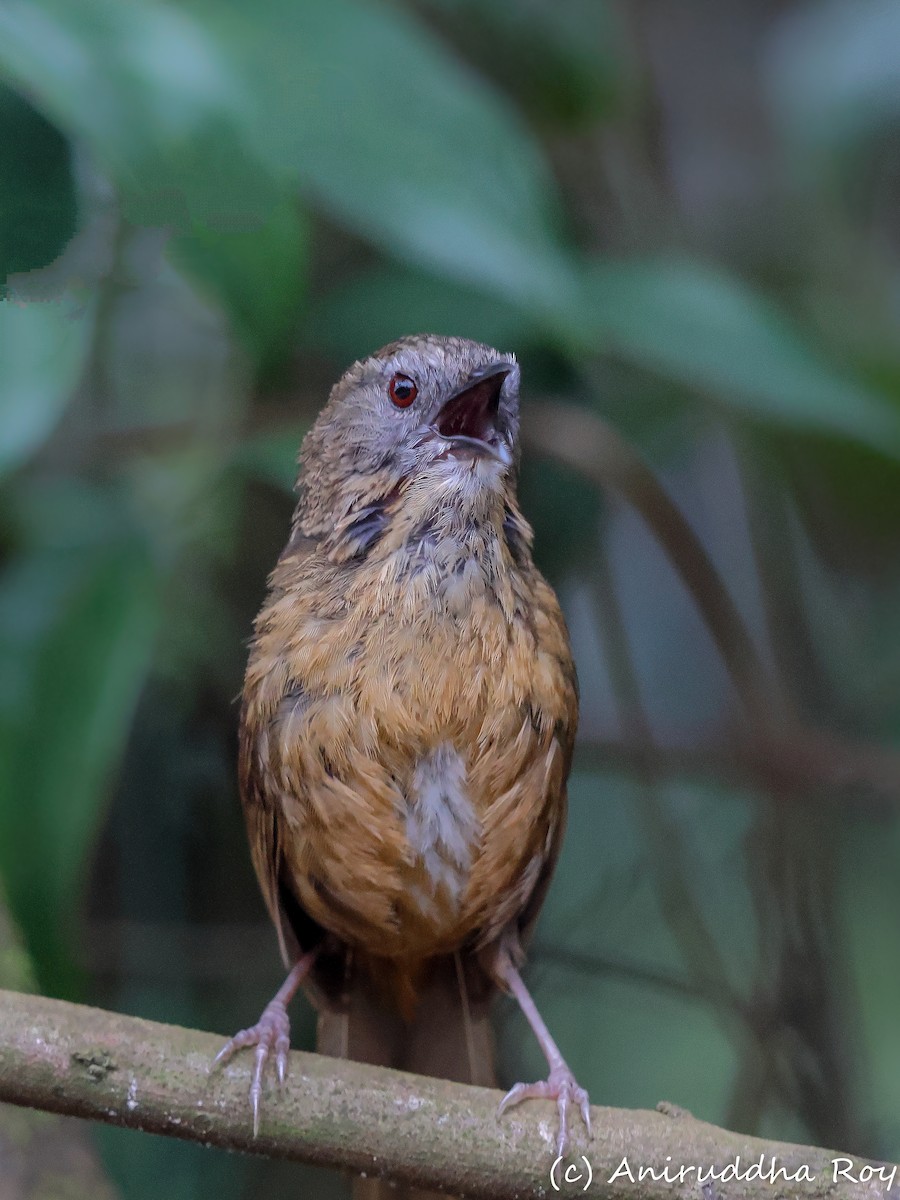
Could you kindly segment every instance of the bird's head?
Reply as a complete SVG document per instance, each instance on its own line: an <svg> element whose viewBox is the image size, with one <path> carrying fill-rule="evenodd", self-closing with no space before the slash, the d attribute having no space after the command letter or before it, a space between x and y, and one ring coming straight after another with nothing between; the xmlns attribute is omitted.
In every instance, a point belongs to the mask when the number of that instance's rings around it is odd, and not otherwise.
<svg viewBox="0 0 900 1200"><path fill-rule="evenodd" d="M514 480L518 457L519 401L519 368L514 356L466 339L417 334L391 343L369 357L352 365L338 382L301 448L300 505L304 525L310 531L322 535L352 512L412 490L439 493L446 504L504 491Z"/></svg>

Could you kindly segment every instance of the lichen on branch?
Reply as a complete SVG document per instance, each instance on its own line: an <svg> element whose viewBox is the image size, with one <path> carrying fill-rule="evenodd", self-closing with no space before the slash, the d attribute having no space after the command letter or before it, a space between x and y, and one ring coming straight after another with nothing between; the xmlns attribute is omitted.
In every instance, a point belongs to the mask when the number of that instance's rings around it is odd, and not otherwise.
<svg viewBox="0 0 900 1200"><path fill-rule="evenodd" d="M682 1200L740 1195L742 1200L840 1197L844 1200L869 1200L886 1195L892 1168L815 1148L763 1141L717 1129L668 1104L653 1112L593 1108L593 1138L576 1129L569 1164L558 1164L552 1181L555 1106L535 1101L497 1119L498 1092L294 1051L286 1085L267 1092L259 1136L254 1139L247 1096L251 1056L239 1056L222 1071L209 1069L222 1039L212 1034L165 1025L38 996L0 991L0 1100L226 1148L379 1175L414 1184L492 1200L548 1196L556 1192L618 1200ZM760 1163L760 1177L729 1179L709 1172L744 1172Z"/></svg>

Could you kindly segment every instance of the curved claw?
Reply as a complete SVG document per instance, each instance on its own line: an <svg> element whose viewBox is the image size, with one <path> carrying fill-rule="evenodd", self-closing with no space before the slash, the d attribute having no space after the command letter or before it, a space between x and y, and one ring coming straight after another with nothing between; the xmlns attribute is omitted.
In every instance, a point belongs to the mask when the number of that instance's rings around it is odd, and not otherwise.
<svg viewBox="0 0 900 1200"><path fill-rule="evenodd" d="M588 1093L577 1082L569 1068L564 1063L563 1066L554 1068L546 1080L528 1084L519 1082L513 1086L500 1103L498 1110L498 1118L505 1111L526 1099L536 1098L556 1100L559 1117L559 1129L557 1141L557 1153L560 1157L565 1155L568 1145L568 1110L571 1103L577 1104L588 1134L591 1135L590 1106Z"/></svg>
<svg viewBox="0 0 900 1200"><path fill-rule="evenodd" d="M519 1081L508 1091L499 1104L497 1114L499 1118L507 1109L515 1106L523 1099L528 1098L525 1093L528 1091L529 1085Z"/></svg>
<svg viewBox="0 0 900 1200"><path fill-rule="evenodd" d="M239 1050L251 1046L256 1046L249 1097L253 1115L253 1132L255 1138L259 1132L261 1101L265 1071L270 1056L274 1050L277 1080L282 1087L286 1077L290 1041L289 1034L290 1025L285 1006L277 997L268 1004L256 1025L240 1031L225 1044L213 1060L212 1070L225 1063Z"/></svg>

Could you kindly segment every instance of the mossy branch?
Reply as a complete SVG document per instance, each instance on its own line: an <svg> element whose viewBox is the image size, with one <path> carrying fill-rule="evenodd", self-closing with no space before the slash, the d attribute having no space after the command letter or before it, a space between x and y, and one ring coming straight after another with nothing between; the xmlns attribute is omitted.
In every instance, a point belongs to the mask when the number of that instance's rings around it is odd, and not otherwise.
<svg viewBox="0 0 900 1200"><path fill-rule="evenodd" d="M259 1137L253 1138L247 1095L251 1055L241 1055L221 1072L209 1069L222 1038L37 996L0 991L0 1100L245 1152L330 1166L492 1200L550 1196L555 1107L533 1101L497 1120L497 1092L304 1053L293 1053L285 1089L267 1095ZM620 1200L683 1200L741 1195L744 1200L831 1197L859 1200L885 1196L900 1176L866 1174L878 1169L865 1161L819 1149L763 1141L717 1129L665 1104L656 1112L593 1108L594 1135L588 1143L577 1123L568 1182L556 1171L560 1193ZM770 1174L731 1183L697 1177L697 1169L723 1171L739 1161L742 1173L761 1160L765 1172L781 1170L774 1183ZM636 1182L640 1168L652 1168L658 1177ZM671 1182L681 1168L692 1168L681 1182ZM834 1158L849 1175L834 1177ZM592 1181L588 1183L585 1161L591 1164Z"/></svg>
<svg viewBox="0 0 900 1200"><path fill-rule="evenodd" d="M61 1116L26 1110L0 1103L0 1199L30 1200L63 1195L69 1200L115 1200L117 1193L105 1175L87 1126ZM32 988L35 982L32 965L10 915L0 885L0 988ZM3 997L8 994L0 990L0 1025L4 1018ZM4 1070L0 1064L0 1079Z"/></svg>

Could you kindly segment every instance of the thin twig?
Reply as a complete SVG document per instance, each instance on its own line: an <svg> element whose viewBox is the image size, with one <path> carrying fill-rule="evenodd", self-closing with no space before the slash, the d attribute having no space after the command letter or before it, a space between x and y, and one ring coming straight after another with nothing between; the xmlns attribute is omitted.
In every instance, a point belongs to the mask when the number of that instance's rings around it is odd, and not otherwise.
<svg viewBox="0 0 900 1200"><path fill-rule="evenodd" d="M742 1011L741 997L730 981L726 962L697 900L694 877L680 832L668 811L649 760L636 762L636 809L655 868L654 874L662 915L678 945L693 984L716 1002L715 1012L729 1033L734 1033L733 1013ZM606 556L597 551L591 576L592 588L617 705L619 721L628 737L649 748L653 745L652 729L642 701L639 682L615 586Z"/></svg>
<svg viewBox="0 0 900 1200"><path fill-rule="evenodd" d="M657 776L714 778L745 786L760 786L774 790L790 789L802 793L831 789L862 791L870 801L876 796L895 804L900 800L900 755L892 748L864 742L854 742L840 734L801 725L774 731L728 729L720 741L697 745L676 746L646 745L636 738L592 738L578 741L577 764L583 769L634 769L646 763Z"/></svg>
<svg viewBox="0 0 900 1200"><path fill-rule="evenodd" d="M722 578L686 518L633 447L609 424L596 414L567 403L541 403L525 411L522 430L527 444L534 451L553 457L600 488L620 494L641 514L688 588L718 648L739 697L756 724L762 727L781 720L785 705Z"/></svg>

